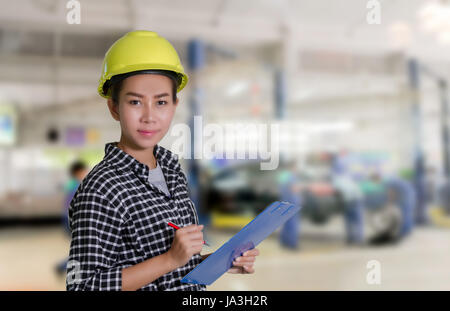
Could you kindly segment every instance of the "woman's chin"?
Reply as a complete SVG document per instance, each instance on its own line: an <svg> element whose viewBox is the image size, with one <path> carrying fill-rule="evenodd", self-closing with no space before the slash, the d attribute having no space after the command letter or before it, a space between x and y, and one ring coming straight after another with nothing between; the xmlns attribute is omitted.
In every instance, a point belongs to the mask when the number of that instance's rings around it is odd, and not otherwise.
<svg viewBox="0 0 450 311"><path fill-rule="evenodd" d="M135 140L135 144L142 149L147 149L155 146L159 141L160 140L156 138L158 137L154 137L150 138L137 138L139 139Z"/></svg>

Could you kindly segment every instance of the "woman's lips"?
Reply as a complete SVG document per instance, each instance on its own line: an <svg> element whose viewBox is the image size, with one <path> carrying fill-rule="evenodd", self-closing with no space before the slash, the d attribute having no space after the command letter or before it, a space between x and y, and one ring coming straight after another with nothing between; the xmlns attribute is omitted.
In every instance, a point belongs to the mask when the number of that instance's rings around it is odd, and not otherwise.
<svg viewBox="0 0 450 311"><path fill-rule="evenodd" d="M150 131L138 130L138 131L141 135L149 137L150 136L152 136L160 130Z"/></svg>

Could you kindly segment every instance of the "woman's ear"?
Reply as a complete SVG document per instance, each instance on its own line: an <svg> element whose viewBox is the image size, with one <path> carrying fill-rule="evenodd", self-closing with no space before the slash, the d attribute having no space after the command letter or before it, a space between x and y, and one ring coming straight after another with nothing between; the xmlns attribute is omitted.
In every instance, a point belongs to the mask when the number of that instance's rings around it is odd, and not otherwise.
<svg viewBox="0 0 450 311"><path fill-rule="evenodd" d="M110 111L111 115L116 121L120 121L120 117L118 109L119 111L119 106L118 104L114 104L113 100L110 97L107 101L108 107Z"/></svg>

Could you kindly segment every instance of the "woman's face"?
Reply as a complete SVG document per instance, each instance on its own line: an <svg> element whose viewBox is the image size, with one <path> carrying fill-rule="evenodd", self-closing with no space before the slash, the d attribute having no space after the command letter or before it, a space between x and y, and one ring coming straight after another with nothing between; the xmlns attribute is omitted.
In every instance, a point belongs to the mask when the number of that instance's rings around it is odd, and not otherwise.
<svg viewBox="0 0 450 311"><path fill-rule="evenodd" d="M172 91L172 80L166 76L154 74L139 74L126 78L123 82L119 97L119 103L115 105L111 99L108 100L108 105L113 118L120 122L122 133L122 140L129 146L134 149L147 149L152 147L158 143L166 134L171 124L178 103L178 99L174 103Z"/></svg>

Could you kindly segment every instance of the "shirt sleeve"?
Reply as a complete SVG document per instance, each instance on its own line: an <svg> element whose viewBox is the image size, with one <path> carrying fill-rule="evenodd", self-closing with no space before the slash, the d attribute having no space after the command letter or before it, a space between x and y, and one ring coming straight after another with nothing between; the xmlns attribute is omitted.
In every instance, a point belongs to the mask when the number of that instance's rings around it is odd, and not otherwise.
<svg viewBox="0 0 450 311"><path fill-rule="evenodd" d="M80 191L74 200L71 201L69 212L69 219L72 235L70 247L69 260L67 266L68 275L67 273L66 286L67 290L92 290L96 291L105 290L119 291L122 287L122 266L117 265L118 248L120 247L120 232L121 218L108 200L101 193L95 191Z"/></svg>

